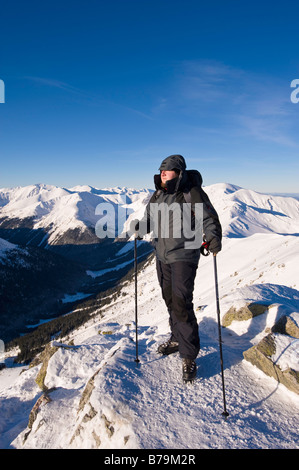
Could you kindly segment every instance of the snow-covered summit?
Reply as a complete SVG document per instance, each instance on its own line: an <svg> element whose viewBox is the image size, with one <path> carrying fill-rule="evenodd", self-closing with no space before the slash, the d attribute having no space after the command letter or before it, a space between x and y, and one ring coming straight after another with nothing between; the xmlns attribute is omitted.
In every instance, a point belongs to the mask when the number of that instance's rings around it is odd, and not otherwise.
<svg viewBox="0 0 299 470"><path fill-rule="evenodd" d="M219 183L204 188L215 207L220 217L224 235L231 237L239 237L248 236L257 233L270 233L293 234L299 233L299 201L291 197L275 196L261 193L251 190L242 188L235 185Z"/></svg>

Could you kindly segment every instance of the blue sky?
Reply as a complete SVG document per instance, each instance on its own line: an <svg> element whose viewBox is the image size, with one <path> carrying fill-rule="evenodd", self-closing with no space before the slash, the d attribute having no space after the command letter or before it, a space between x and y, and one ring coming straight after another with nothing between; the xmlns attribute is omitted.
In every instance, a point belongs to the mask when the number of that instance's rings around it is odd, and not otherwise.
<svg viewBox="0 0 299 470"><path fill-rule="evenodd" d="M153 176L163 158L176 152L185 156L188 167L200 170L206 185L218 182L227 182L259 191L272 192L298 192L299 106L291 101L291 81L299 78L299 30L298 25L299 3L292 0L282 2L227 0L209 2L198 0L103 0L39 2L29 1L5 2L1 7L0 48L0 78L5 82L5 103L0 103L0 188L40 183L69 187L80 184L87 184L100 188L111 186L153 187Z"/></svg>

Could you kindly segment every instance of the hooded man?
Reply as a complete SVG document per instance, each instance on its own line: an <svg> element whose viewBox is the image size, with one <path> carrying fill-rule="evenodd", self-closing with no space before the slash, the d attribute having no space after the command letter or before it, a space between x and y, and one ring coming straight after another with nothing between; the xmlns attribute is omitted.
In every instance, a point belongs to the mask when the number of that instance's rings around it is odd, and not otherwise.
<svg viewBox="0 0 299 470"><path fill-rule="evenodd" d="M211 252L215 255L221 250L222 231L218 216L207 195L201 187L202 179L200 174L193 170L187 172L185 159L180 155L171 155L162 161L159 169L161 173L154 176L156 190L147 205L144 217L140 222L134 221L133 230L138 231L139 237L154 230L157 274L163 297L169 313L169 321L171 334L169 340L158 347L158 352L164 355L168 355L179 351L182 361L184 381L194 380L196 373L196 360L200 347L198 326L193 307L193 298L194 282L198 265L202 240L202 230ZM189 220L186 216L185 207L189 208ZM186 230L184 225L188 219L190 227ZM197 232L201 232L200 242L198 242ZM190 235L194 237L190 244ZM190 207L186 202L191 203L191 212ZM200 221L196 215L200 214ZM199 206L201 211L196 211Z"/></svg>

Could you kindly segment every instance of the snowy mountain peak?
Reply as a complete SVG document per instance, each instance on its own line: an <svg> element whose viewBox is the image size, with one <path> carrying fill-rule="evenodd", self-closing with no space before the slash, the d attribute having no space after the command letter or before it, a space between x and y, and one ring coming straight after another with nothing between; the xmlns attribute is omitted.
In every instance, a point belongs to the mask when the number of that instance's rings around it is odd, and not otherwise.
<svg viewBox="0 0 299 470"><path fill-rule="evenodd" d="M299 233L299 201L293 198L287 197L269 195L260 193L233 185L225 184L215 184L204 188L218 212L223 229L224 235L232 237L240 237L252 235L256 233L273 233L290 234Z"/></svg>
<svg viewBox="0 0 299 470"><path fill-rule="evenodd" d="M226 194L230 194L242 189L241 187L233 184L227 183L216 183L212 185L215 189L216 190L220 193ZM203 188L205 189L209 190L209 187L211 186L207 186Z"/></svg>

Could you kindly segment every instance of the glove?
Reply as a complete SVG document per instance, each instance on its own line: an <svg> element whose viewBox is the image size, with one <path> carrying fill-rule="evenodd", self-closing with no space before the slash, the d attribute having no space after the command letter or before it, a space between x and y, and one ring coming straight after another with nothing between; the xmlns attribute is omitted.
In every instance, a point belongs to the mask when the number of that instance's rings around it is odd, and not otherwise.
<svg viewBox="0 0 299 470"><path fill-rule="evenodd" d="M219 252L220 252L222 247L221 243L221 239L217 237L214 237L209 243L209 251L210 251L215 255Z"/></svg>

